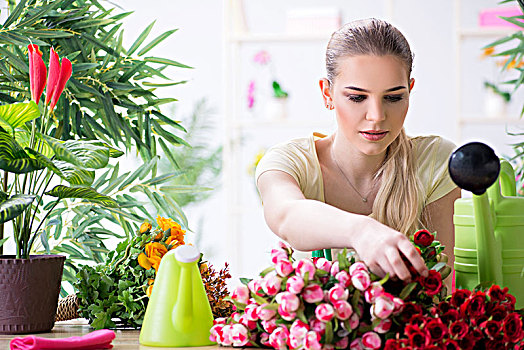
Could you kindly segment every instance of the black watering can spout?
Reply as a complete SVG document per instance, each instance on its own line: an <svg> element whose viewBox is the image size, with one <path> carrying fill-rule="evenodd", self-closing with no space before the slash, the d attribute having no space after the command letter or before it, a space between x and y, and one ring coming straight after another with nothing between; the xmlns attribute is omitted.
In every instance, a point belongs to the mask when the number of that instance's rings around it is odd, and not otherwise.
<svg viewBox="0 0 524 350"><path fill-rule="evenodd" d="M464 145L455 150L450 157L448 166L450 175L456 185L465 190L470 191L476 195L481 195L497 180L500 170L500 161L493 149L485 144L478 142L472 142Z"/></svg>

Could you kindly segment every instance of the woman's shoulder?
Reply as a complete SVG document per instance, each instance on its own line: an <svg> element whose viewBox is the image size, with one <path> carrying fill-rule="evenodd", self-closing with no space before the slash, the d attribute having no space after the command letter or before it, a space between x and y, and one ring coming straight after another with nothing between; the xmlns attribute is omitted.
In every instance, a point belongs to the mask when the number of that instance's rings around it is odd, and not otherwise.
<svg viewBox="0 0 524 350"><path fill-rule="evenodd" d="M417 159L420 161L428 160L432 158L434 159L434 156L441 156L447 158L457 146L451 141L443 137L435 135L429 135L427 136L423 136L409 137L413 145L413 150Z"/></svg>

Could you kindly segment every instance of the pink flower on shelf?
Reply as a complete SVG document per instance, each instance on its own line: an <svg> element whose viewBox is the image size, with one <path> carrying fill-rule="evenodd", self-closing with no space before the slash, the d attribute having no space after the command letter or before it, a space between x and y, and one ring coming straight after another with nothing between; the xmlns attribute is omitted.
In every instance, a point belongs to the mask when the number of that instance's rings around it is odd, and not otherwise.
<svg viewBox="0 0 524 350"><path fill-rule="evenodd" d="M354 286L360 291L364 291L369 287L371 282L370 277L368 272L363 270L356 270L351 276L351 281Z"/></svg>
<svg viewBox="0 0 524 350"><path fill-rule="evenodd" d="M347 300L349 295L349 291L342 285L340 284L336 284L329 290L328 294L328 298L331 303L338 300Z"/></svg>
<svg viewBox="0 0 524 350"><path fill-rule="evenodd" d="M29 69L30 83L31 99L38 104L45 87L46 83L46 74L47 72L45 64L42 58L42 53L39 49L38 45L30 44L32 45L28 45L29 54Z"/></svg>
<svg viewBox="0 0 524 350"><path fill-rule="evenodd" d="M270 334L269 339L269 344L275 349L286 349L286 343L289 337L289 333L286 327L284 326L279 326Z"/></svg>
<svg viewBox="0 0 524 350"><path fill-rule="evenodd" d="M262 288L267 295L272 296L276 295L280 290L281 286L282 279L281 278L277 276L275 272L271 272L266 275L262 281Z"/></svg>
<svg viewBox="0 0 524 350"><path fill-rule="evenodd" d="M260 50L262 51L257 52L253 58L254 62L258 63L262 65L268 64L271 58L268 52L264 50Z"/></svg>
<svg viewBox="0 0 524 350"><path fill-rule="evenodd" d="M385 319L389 317L393 312L395 308L395 304L392 297L386 293L384 293L375 299L375 303L371 307L371 314L381 319Z"/></svg>
<svg viewBox="0 0 524 350"><path fill-rule="evenodd" d="M272 319L270 320L264 320L261 322L262 324L263 329L268 333L272 333L276 328L277 327L276 323L276 319Z"/></svg>
<svg viewBox="0 0 524 350"><path fill-rule="evenodd" d="M306 335L304 343L304 348L308 350L320 350L322 349L322 345L320 343L321 336L317 332L311 331L309 331Z"/></svg>
<svg viewBox="0 0 524 350"><path fill-rule="evenodd" d="M340 319L341 320L347 320L353 314L353 310L352 307L347 301L343 300L338 300L333 303L336 318Z"/></svg>
<svg viewBox="0 0 524 350"><path fill-rule="evenodd" d="M365 290L365 294L364 292L366 302L372 304L374 303L376 298L383 293L384 293L384 289L380 283L378 282L374 282Z"/></svg>
<svg viewBox="0 0 524 350"><path fill-rule="evenodd" d="M299 308L300 304L300 300L297 296L296 294L289 292L284 292L278 293L275 299L278 304L280 304L280 305L285 312L290 313L295 311Z"/></svg>
<svg viewBox="0 0 524 350"><path fill-rule="evenodd" d="M257 307L257 311L258 317L260 320L269 320L273 318L276 314L276 310L265 308L269 305L267 304L261 304L261 305Z"/></svg>
<svg viewBox="0 0 524 350"><path fill-rule="evenodd" d="M347 288L348 287L351 285L351 278L347 271L343 270L340 270L335 276L335 277L343 286Z"/></svg>
<svg viewBox="0 0 524 350"><path fill-rule="evenodd" d="M255 91L255 81L251 80L248 86L247 95L247 99L248 107L249 109L253 108L255 101L254 93Z"/></svg>
<svg viewBox="0 0 524 350"><path fill-rule="evenodd" d="M311 260L309 259L302 259L295 263L296 267L296 274L303 278L305 281L305 276L307 272L308 278L308 280L313 280L316 269L315 266Z"/></svg>
<svg viewBox="0 0 524 350"><path fill-rule="evenodd" d="M333 306L331 304L323 303L317 306L315 310L315 315L317 319L323 322L329 322L334 317L335 313Z"/></svg>
<svg viewBox="0 0 524 350"><path fill-rule="evenodd" d="M294 276L290 277L287 281L286 286L286 290L292 293L297 294L301 292L304 286L304 280L299 276Z"/></svg>
<svg viewBox="0 0 524 350"><path fill-rule="evenodd" d="M379 335L377 333L373 332L366 332L362 337L362 345L367 349L379 349L381 346L381 339Z"/></svg>
<svg viewBox="0 0 524 350"><path fill-rule="evenodd" d="M243 304L247 304L248 303L249 295L249 290L247 286L243 285L239 285L232 291L231 298L232 300Z"/></svg>
<svg viewBox="0 0 524 350"><path fill-rule="evenodd" d="M302 296L305 302L310 303L316 303L322 301L324 297L324 294L322 289L319 285L315 284L311 284L304 288L303 293L302 291Z"/></svg>
<svg viewBox="0 0 524 350"><path fill-rule="evenodd" d="M328 260L324 258L318 258L315 262L315 264L316 268L327 272L329 273L331 269L332 263Z"/></svg>
<svg viewBox="0 0 524 350"><path fill-rule="evenodd" d="M231 337L232 346L239 347L246 345L249 340L248 335L248 329L241 324L235 324L232 326L230 338Z"/></svg>
<svg viewBox="0 0 524 350"><path fill-rule="evenodd" d="M259 296L263 296L262 289L262 280L258 279L252 279L248 284L248 286L249 290Z"/></svg>
<svg viewBox="0 0 524 350"><path fill-rule="evenodd" d="M276 273L282 277L287 277L294 269L292 263L288 260L281 260L276 263L275 267Z"/></svg>

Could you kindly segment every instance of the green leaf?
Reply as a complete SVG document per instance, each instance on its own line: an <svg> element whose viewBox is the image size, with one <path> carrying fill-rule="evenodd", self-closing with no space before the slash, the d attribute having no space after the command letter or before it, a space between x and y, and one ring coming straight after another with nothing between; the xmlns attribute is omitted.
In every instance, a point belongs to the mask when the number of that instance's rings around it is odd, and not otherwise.
<svg viewBox="0 0 524 350"><path fill-rule="evenodd" d="M524 28L524 22L518 20L517 17L523 17L521 16L510 17L500 16L500 18L506 20L506 21L511 23L522 28Z"/></svg>
<svg viewBox="0 0 524 350"><path fill-rule="evenodd" d="M0 190L0 203L6 200L8 200L6 199L10 196L8 194L3 191Z"/></svg>
<svg viewBox="0 0 524 350"><path fill-rule="evenodd" d="M27 122L37 118L41 115L40 114L37 104L33 101L25 103L20 103L1 105L0 108L0 126L5 129L9 128L13 130L13 133L16 128L22 127Z"/></svg>
<svg viewBox="0 0 524 350"><path fill-rule="evenodd" d="M184 84L188 82L187 80L183 80L183 81L174 82L170 83L158 83L144 82L140 83L145 86L154 87L165 87L177 85L182 84Z"/></svg>
<svg viewBox="0 0 524 350"><path fill-rule="evenodd" d="M44 137L53 150L57 158L86 169L99 169L104 168L108 164L110 153L109 147L103 142L96 140L75 140L61 141L51 137Z"/></svg>
<svg viewBox="0 0 524 350"><path fill-rule="evenodd" d="M18 194L20 195L15 195L0 204L0 224L7 222L17 217L25 211L32 203L36 196L32 195Z"/></svg>
<svg viewBox="0 0 524 350"><path fill-rule="evenodd" d="M144 61L152 63L156 63L161 64L173 66L184 68L188 68L192 69L193 67L188 66L173 60L165 58L150 56L152 57L146 57L145 56Z"/></svg>
<svg viewBox="0 0 524 350"><path fill-rule="evenodd" d="M0 169L18 174L30 172L41 169L45 167L34 158L30 157L8 133L4 131L0 131Z"/></svg>
<svg viewBox="0 0 524 350"><path fill-rule="evenodd" d="M176 193L195 193L209 191L213 190L213 188L201 186L187 185L165 185L167 186L163 186L159 189L163 192Z"/></svg>
<svg viewBox="0 0 524 350"><path fill-rule="evenodd" d="M108 196L98 193L95 189L88 187L69 187L61 185L56 185L52 190L45 193L47 195L60 198L60 199L69 198L78 198L88 200L94 202L99 203L107 207L118 207L117 203L113 199Z"/></svg>
<svg viewBox="0 0 524 350"><path fill-rule="evenodd" d="M401 299L405 300L409 295L415 288L417 286L417 282L411 282L403 288L399 296Z"/></svg>
<svg viewBox="0 0 524 350"><path fill-rule="evenodd" d="M331 321L330 321L326 323L325 334L325 343L327 344L331 344L333 340L333 326Z"/></svg>
<svg viewBox="0 0 524 350"><path fill-rule="evenodd" d="M179 170L170 173L158 176L147 181L142 184L148 186L153 186L161 184L166 182L172 179L173 178L185 173L185 171L181 171Z"/></svg>
<svg viewBox="0 0 524 350"><path fill-rule="evenodd" d="M440 262L436 264L430 269L433 270L434 270L438 272L447 265L445 262Z"/></svg>
<svg viewBox="0 0 524 350"><path fill-rule="evenodd" d="M1 239L0 242L0 247L2 247L5 242L10 238L8 237Z"/></svg>
<svg viewBox="0 0 524 350"><path fill-rule="evenodd" d="M4 28L8 28L14 21L18 20L20 15L25 7L27 0L21 0L13 11L12 11L7 19L2 26Z"/></svg>
<svg viewBox="0 0 524 350"><path fill-rule="evenodd" d="M128 50L127 53L128 56L132 55L145 40L147 36L148 36L156 21L156 20L149 24L146 28L138 37Z"/></svg>
<svg viewBox="0 0 524 350"><path fill-rule="evenodd" d="M138 56L142 56L143 55L149 51L172 34L178 30L179 29L173 29L175 30L170 30L165 32L154 39L141 50L139 51Z"/></svg>

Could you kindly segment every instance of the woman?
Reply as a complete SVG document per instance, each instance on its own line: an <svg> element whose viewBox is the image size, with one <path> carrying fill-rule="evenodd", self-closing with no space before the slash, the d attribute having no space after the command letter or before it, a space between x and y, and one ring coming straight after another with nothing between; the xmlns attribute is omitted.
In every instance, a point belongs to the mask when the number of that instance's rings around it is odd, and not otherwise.
<svg viewBox="0 0 524 350"><path fill-rule="evenodd" d="M406 136L403 125L408 110L410 93L415 81L411 78L412 54L408 43L399 30L382 20L370 19L349 23L333 34L327 48L326 57L327 78L320 80L320 87L326 108L335 112L338 128L331 136L298 139L272 147L258 164L256 175L257 185L263 201L266 222L273 232L299 250L308 251L329 248L353 248L375 275L384 276L387 272L392 277L410 281L411 275L403 257L423 276L428 274L422 259L406 236L424 227L438 234L437 238L444 244L452 267L454 239L452 218L454 201L460 197L460 191L451 180L447 171L447 161L455 145L437 136L411 138Z"/></svg>

